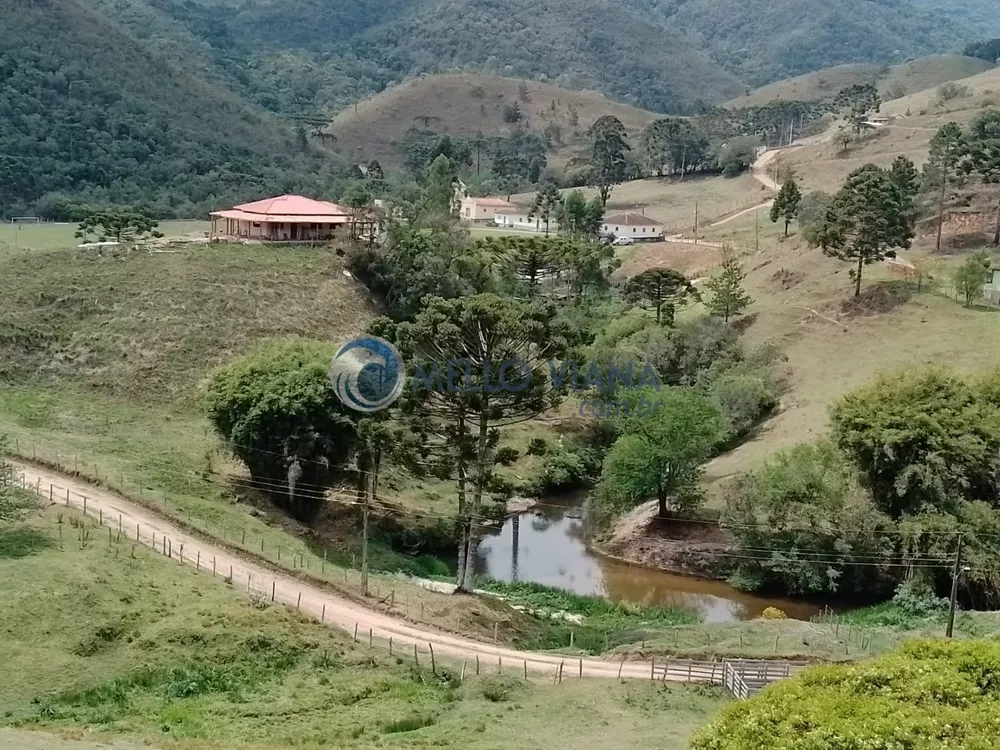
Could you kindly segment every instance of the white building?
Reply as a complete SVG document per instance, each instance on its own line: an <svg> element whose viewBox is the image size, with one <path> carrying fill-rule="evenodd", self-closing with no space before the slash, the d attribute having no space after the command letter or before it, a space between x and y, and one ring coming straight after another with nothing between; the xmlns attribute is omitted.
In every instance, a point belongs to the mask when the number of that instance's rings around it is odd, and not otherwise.
<svg viewBox="0 0 1000 750"><path fill-rule="evenodd" d="M538 215L529 215L528 210L522 207L513 206L510 210L497 215L494 220L495 224L502 228L544 233L545 232L554 233L558 231L558 223L551 217L546 228L545 220Z"/></svg>
<svg viewBox="0 0 1000 750"><path fill-rule="evenodd" d="M461 200L460 215L462 220L473 223L495 223L498 216L521 210L516 206L503 198L495 197L466 197Z"/></svg>
<svg viewBox="0 0 1000 750"><path fill-rule="evenodd" d="M606 236L621 237L628 237L637 241L644 240L651 241L662 240L664 232L664 225L642 214L633 212L626 212L605 217L601 233Z"/></svg>

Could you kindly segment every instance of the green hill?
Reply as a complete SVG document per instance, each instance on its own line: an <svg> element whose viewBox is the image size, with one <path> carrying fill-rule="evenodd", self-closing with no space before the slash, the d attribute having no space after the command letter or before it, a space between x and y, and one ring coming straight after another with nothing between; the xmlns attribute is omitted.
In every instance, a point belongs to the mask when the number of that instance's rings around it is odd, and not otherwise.
<svg viewBox="0 0 1000 750"><path fill-rule="evenodd" d="M28 213L30 205L41 197L70 193L98 203L148 202L160 215L192 216L229 199L297 187L304 181L296 175L331 168L330 158L319 153L301 154L291 128L252 106L233 93L184 69L182 59L168 60L129 35L105 16L77 0L39 0L30 3L0 4L0 182L0 215Z"/></svg>
<svg viewBox="0 0 1000 750"><path fill-rule="evenodd" d="M761 106L777 100L822 101L833 99L843 88L857 84L877 84L885 100L895 99L936 87L945 82L963 79L991 70L996 67L984 60L958 55L932 55L893 66L870 64L851 64L827 68L763 86L727 103L731 107Z"/></svg>

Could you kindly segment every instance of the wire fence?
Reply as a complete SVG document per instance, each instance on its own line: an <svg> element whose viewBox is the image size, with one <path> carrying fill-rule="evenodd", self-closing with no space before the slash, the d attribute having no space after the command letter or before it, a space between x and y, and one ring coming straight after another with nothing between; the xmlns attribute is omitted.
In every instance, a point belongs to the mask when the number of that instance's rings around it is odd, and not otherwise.
<svg viewBox="0 0 1000 750"><path fill-rule="evenodd" d="M135 516L122 504L117 507L68 487L30 478L23 471L18 478L22 488L48 499L51 504L82 514L68 524L75 532L75 541L82 550L100 541L94 529L107 528L107 545L114 548L116 559L126 544L131 545L132 558L139 546L208 574L245 593L254 603L282 605L312 616L320 622L352 632L343 615L332 617L324 594L306 583L261 569L238 557L203 554L198 541L178 530L165 531L139 516ZM526 654L520 658L500 653L476 653L473 660L461 659L460 682L468 675L492 672L494 660L497 674L518 674L526 679L548 673L557 685L566 677L640 678L644 672L641 662L628 660L624 653L617 663L579 658L560 658L556 655ZM390 655L399 658L412 656L415 664L429 666L437 674L441 657L431 641L419 641L411 635L400 635L389 627L353 620L354 643L388 649ZM649 661L648 679L722 684L723 662L662 659ZM60 512L57 517L59 549L66 549L64 517ZM385 601L391 610L395 603L395 590L390 590ZM458 672L458 661L452 653L444 656ZM469 641L468 648L475 649L476 643Z"/></svg>

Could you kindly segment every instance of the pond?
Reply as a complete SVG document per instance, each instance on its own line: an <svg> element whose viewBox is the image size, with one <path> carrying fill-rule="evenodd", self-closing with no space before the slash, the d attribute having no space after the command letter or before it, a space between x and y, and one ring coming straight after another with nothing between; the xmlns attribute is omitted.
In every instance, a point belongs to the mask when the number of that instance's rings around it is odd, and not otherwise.
<svg viewBox="0 0 1000 750"><path fill-rule="evenodd" d="M574 494L559 498L549 498L541 505L508 517L502 527L491 532L480 542L476 572L499 580L534 582L582 594L603 596L613 600L681 608L694 612L706 622L720 623L758 618L766 607L782 609L790 618L806 620L821 610L820 604L777 598L760 597L741 592L722 582L680 575L612 560L589 550L587 544L588 526L584 508L586 495Z"/></svg>

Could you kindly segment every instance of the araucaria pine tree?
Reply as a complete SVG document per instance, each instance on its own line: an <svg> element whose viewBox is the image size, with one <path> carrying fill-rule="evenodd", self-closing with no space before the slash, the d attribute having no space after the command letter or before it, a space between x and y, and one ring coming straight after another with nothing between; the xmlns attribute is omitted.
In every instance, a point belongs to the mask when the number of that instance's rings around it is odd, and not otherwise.
<svg viewBox="0 0 1000 750"><path fill-rule="evenodd" d="M783 184L772 206L770 216L771 221L776 223L780 219L784 219L785 225L784 237L788 236L790 223L797 217L802 197L801 191L793 177Z"/></svg>
<svg viewBox="0 0 1000 750"><path fill-rule="evenodd" d="M723 251L723 260L721 272L707 281L704 286L712 293L708 306L712 314L723 318L726 323L732 318L742 314L746 308L752 304L753 300L745 290L743 284L746 274L731 249L727 247Z"/></svg>

